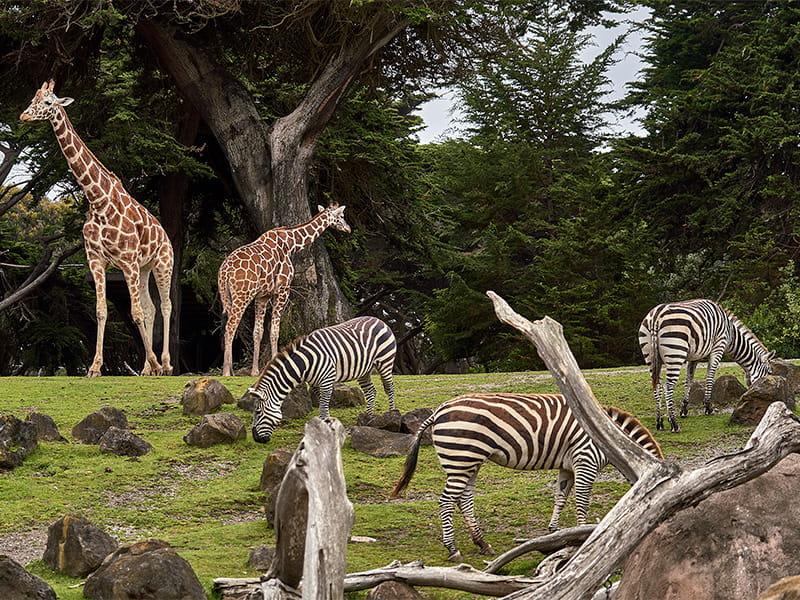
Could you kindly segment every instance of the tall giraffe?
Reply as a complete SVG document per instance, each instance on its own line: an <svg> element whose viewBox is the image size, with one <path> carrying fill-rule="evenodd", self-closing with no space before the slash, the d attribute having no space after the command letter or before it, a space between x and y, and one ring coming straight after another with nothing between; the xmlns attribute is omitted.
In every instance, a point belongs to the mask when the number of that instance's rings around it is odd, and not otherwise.
<svg viewBox="0 0 800 600"><path fill-rule="evenodd" d="M169 293L174 258L171 244L164 230L154 216L125 190L120 180L97 159L74 130L64 108L73 102L72 98L58 98L53 92L54 84L52 80L37 91L30 105L20 116L21 121L49 120L69 167L83 190L89 202L87 219L83 227L85 249L96 290L97 335L95 356L87 377L100 377L103 360L103 341L107 314L105 269L109 264L122 270L130 295L132 316L143 340L146 357L142 375L170 375L172 371L169 350L169 339L171 304ZM159 292L164 334L161 364L153 351L152 342L155 307L147 287L152 272Z"/></svg>
<svg viewBox="0 0 800 600"><path fill-rule="evenodd" d="M232 348L233 340L246 307L254 300L255 318L253 333L253 361L251 371L252 376L258 376L260 347L264 326L264 318L268 302L272 297L272 310L270 330L271 357L277 353L281 314L288 302L294 270L291 258L295 252L310 245L329 226L341 231L350 232L350 228L344 219L345 206L331 205L326 208L318 207L319 213L305 223L294 227L280 227L267 231L254 241L235 250L222 261L218 274L218 286L223 308L224 348L223 377L232 375Z"/></svg>

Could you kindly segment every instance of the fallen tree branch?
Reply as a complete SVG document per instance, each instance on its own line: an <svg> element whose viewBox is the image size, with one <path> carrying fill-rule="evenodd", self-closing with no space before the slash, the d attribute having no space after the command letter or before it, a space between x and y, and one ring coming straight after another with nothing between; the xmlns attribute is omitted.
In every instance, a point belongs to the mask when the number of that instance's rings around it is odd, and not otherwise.
<svg viewBox="0 0 800 600"><path fill-rule="evenodd" d="M565 340L559 323L547 318L532 323L515 313L502 298L492 292L486 292L493 302L499 319L515 327L530 339L563 393L568 404L581 425L620 471L635 482L629 491L610 511L563 569L541 585L510 594L508 599L545 600L588 600L647 534L667 518L687 507L693 506L715 492L735 487L765 472L790 453L800 451L800 422L781 401L771 404L744 449L732 455L720 457L698 469L687 471L674 463L666 463L642 452L623 435L616 433L609 419L602 413Z"/></svg>
<svg viewBox="0 0 800 600"><path fill-rule="evenodd" d="M495 573L507 563L524 554L535 551L547 553L569 546L579 545L583 543L595 529L597 525L583 525L580 526L562 529L552 533L525 541L514 548L498 556L485 567L484 572L489 573Z"/></svg>

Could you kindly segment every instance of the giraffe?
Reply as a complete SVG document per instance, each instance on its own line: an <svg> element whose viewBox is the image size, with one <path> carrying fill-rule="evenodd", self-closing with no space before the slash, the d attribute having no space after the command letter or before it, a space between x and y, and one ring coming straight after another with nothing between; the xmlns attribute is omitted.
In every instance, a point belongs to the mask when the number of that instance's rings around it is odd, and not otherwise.
<svg viewBox="0 0 800 600"><path fill-rule="evenodd" d="M70 97L59 98L53 93L54 84L52 80L37 91L30 105L20 116L20 120L27 122L41 120L50 121L61 149L73 174L83 190L89 203L87 219L83 227L84 242L88 263L95 283L97 328L95 356L87 374L88 378L100 376L103 362L103 342L107 313L106 290L106 266L110 264L122 270L130 295L132 316L143 341L146 357L142 375L170 375L172 371L169 350L169 337L171 306L169 294L174 257L171 244L163 228L153 215L126 191L118 177L102 164L79 137L63 108L74 101ZM151 272L154 276L160 298L164 335L160 365L152 347L152 340L155 309L148 287Z"/></svg>
<svg viewBox="0 0 800 600"><path fill-rule="evenodd" d="M218 286L223 308L224 347L223 376L232 376L232 348L233 340L246 307L254 300L255 319L253 333L253 358L251 376L258 376L260 347L264 326L264 318L268 302L272 297L272 309L270 329L271 357L277 353L281 314L288 302L294 270L291 258L295 252L310 245L329 226L341 231L350 232L350 228L344 219L345 206L332 204L325 208L318 206L318 213L305 223L294 227L280 227L267 231L254 241L235 250L225 258L218 271Z"/></svg>

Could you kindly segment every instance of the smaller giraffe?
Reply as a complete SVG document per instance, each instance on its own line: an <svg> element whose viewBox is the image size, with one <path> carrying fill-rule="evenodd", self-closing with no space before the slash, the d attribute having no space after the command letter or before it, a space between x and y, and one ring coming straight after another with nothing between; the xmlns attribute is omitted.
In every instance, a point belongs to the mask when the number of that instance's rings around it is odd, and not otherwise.
<svg viewBox="0 0 800 600"><path fill-rule="evenodd" d="M272 311L270 329L271 357L277 353L281 314L288 302L294 270L291 258L293 253L310 245L329 226L341 231L350 232L350 228L344 219L345 206L332 204L326 208L318 207L319 213L305 223L294 227L280 227L267 231L254 241L235 250L222 261L218 274L218 286L223 308L224 347L223 376L232 376L232 348L233 340L246 307L254 300L255 319L253 333L253 360L250 376L258 376L260 347L264 326L264 318L268 302L272 297Z"/></svg>
<svg viewBox="0 0 800 600"><path fill-rule="evenodd" d="M102 374L104 330L107 318L106 287L106 266L110 264L122 270L131 299L131 314L143 340L145 351L145 362L142 375L170 375L172 371L169 350L171 303L169 293L174 258L172 246L164 230L152 214L126 191L118 177L99 161L77 134L64 109L74 101L71 97L59 98L53 93L54 84L52 80L37 91L30 105L20 116L20 120L27 122L41 120L50 121L61 149L73 174L83 190L89 203L89 209L83 231L87 260L95 283L96 299L97 332L95 357L86 376L94 378ZM155 279L159 293L163 323L163 347L160 364L152 348L153 325L155 316L155 309L148 287L151 272Z"/></svg>

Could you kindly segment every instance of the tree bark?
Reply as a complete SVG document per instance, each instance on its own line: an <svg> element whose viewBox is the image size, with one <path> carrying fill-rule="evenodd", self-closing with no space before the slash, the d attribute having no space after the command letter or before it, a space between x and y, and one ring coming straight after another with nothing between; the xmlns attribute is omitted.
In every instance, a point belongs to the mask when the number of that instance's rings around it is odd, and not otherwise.
<svg viewBox="0 0 800 600"><path fill-rule="evenodd" d="M42 257L29 277L17 289L10 293L0 301L0 313L20 301L35 290L45 282L65 259L74 254L83 247L83 243L79 243L62 250L53 258L53 247L46 246Z"/></svg>
<svg viewBox="0 0 800 600"><path fill-rule="evenodd" d="M523 332L534 345L553 376L579 422L619 470L635 483L629 491L609 512L565 567L551 579L539 586L511 594L508 599L588 600L647 534L667 518L686 507L693 506L716 491L730 489L764 473L787 455L800 450L800 422L781 401L771 404L743 451L714 459L700 468L688 472L677 464L660 461L633 443L614 425L601 409L581 373L557 322L547 317L533 323L515 313L501 297L490 291L486 294L492 299L498 319Z"/></svg>

